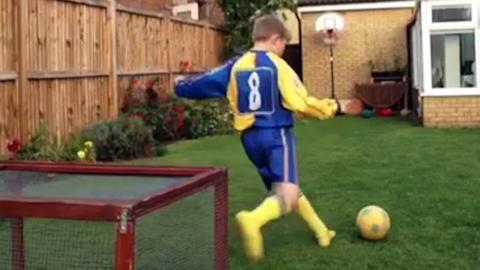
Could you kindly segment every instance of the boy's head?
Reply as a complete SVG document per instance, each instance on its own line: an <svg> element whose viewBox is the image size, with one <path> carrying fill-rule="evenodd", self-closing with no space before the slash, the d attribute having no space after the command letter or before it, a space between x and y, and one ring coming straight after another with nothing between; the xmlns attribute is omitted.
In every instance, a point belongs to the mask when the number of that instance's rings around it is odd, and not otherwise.
<svg viewBox="0 0 480 270"><path fill-rule="evenodd" d="M263 15L255 19L252 34L252 38L257 48L259 45L280 56L282 55L285 49L287 42L291 39L291 34L285 26L283 22L277 16L271 14Z"/></svg>

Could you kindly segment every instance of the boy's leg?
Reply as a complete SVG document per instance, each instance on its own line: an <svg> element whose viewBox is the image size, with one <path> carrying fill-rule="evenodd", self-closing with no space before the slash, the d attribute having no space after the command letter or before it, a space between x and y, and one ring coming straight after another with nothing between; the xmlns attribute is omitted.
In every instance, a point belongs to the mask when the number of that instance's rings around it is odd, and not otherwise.
<svg viewBox="0 0 480 270"><path fill-rule="evenodd" d="M329 231L322 221L315 212L305 195L301 194L299 189L297 165L296 152L296 146L295 137L292 130L284 129L280 130L281 143L281 148L277 145L272 152L273 154L270 159L270 163L276 176L275 179L283 179L283 181L274 184L274 189L277 195L286 199L287 204L290 209L296 209L299 214L314 232L318 240L320 246L325 247L329 245L331 240L335 235L335 231Z"/></svg>
<svg viewBox="0 0 480 270"><path fill-rule="evenodd" d="M294 147L288 147L292 141L288 139L287 132L283 129L266 129L256 133L247 133L242 136L243 144L250 159L257 167L268 190L273 190L274 195L268 197L255 209L249 212L245 211L238 213L236 217L238 225L242 233L246 252L249 258L256 260L262 259L264 254L263 245L263 241L261 233L261 228L268 223L290 212L297 203L299 190L296 184L296 169L295 158L293 154ZM254 142L261 142L259 145Z"/></svg>
<svg viewBox="0 0 480 270"><path fill-rule="evenodd" d="M299 196L298 203L297 212L307 224L314 233L318 241L318 244L322 247L327 247L330 245L331 241L336 235L335 231L327 229L327 227L317 214L307 198L302 192Z"/></svg>
<svg viewBox="0 0 480 270"><path fill-rule="evenodd" d="M276 196L273 195L268 197L257 207L251 211L242 211L237 214L236 217L237 224L242 236L246 253L249 258L253 260L258 260L262 258L264 254L263 243L263 238L261 232L261 228L269 222L279 218L284 214L283 205L282 201ZM242 134L242 143L246 153L250 160L257 168L268 191L271 189L272 176L268 164L269 163L268 154L264 149L263 144L264 138L261 130L251 130Z"/></svg>
<svg viewBox="0 0 480 270"><path fill-rule="evenodd" d="M244 246L247 256L254 261L262 259L264 255L263 238L260 229L268 223L281 217L284 213L282 209L282 204L277 196L269 196L256 208L251 211L242 211L237 214L236 217L237 224L243 238Z"/></svg>

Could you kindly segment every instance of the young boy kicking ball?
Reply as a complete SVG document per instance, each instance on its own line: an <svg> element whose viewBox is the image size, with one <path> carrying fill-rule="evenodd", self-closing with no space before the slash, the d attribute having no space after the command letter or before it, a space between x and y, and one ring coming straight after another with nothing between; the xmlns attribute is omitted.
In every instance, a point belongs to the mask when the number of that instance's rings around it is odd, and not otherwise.
<svg viewBox="0 0 480 270"><path fill-rule="evenodd" d="M314 232L320 246L327 247L335 236L335 231L329 230L315 212L305 195L300 191L297 167L294 127L294 114L322 119L333 118L341 110L336 100L326 99L320 100L310 96L297 75L281 57L290 38L290 34L280 19L274 15L263 15L255 20L252 36L255 46L243 55L230 60L223 66L190 80L181 77L176 80L175 92L177 96L194 99L201 99L227 97L234 114L234 128L241 133L241 140L247 156L256 167L270 195L256 208L250 211L241 211L235 217L242 236L247 256L254 261L264 257L263 239L260 229L267 224L293 211L297 212Z"/></svg>

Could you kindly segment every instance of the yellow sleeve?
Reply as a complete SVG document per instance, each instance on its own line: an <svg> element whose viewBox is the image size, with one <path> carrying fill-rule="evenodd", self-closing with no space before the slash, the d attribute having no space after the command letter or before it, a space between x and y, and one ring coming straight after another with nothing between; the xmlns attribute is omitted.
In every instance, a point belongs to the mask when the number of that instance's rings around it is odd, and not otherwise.
<svg viewBox="0 0 480 270"><path fill-rule="evenodd" d="M272 59L276 64L278 73L278 84L280 92L282 96L283 105L288 109L303 116L315 117L319 119L325 119L332 118L336 115L338 108L336 101L331 99L318 99L308 95L307 90L295 72L283 59L273 56Z"/></svg>

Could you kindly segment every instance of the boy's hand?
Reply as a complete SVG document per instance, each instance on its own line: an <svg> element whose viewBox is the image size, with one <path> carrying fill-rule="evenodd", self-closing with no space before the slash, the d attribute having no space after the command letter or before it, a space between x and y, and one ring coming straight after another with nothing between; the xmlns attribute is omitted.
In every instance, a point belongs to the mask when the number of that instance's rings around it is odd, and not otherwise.
<svg viewBox="0 0 480 270"><path fill-rule="evenodd" d="M320 120L324 120L327 119L332 118L335 116L338 109L336 101L331 99L319 99L312 97L308 97L306 100L307 104L312 107L317 111L321 113L321 116L317 116Z"/></svg>

